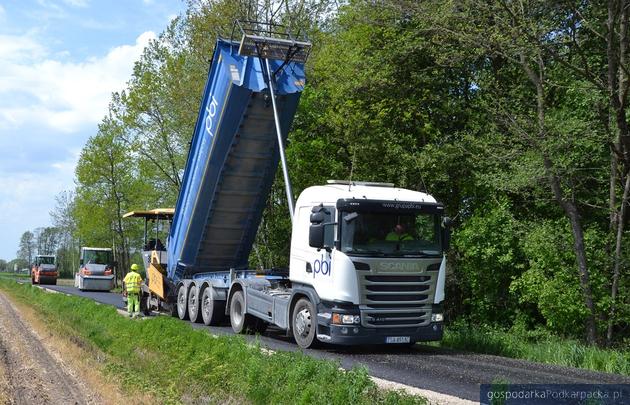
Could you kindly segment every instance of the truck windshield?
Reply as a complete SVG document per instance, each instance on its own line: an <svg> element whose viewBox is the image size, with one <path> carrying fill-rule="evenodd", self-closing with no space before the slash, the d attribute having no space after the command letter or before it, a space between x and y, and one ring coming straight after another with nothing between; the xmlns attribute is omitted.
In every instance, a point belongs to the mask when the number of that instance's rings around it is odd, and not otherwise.
<svg viewBox="0 0 630 405"><path fill-rule="evenodd" d="M342 220L341 243L342 252L354 255L401 256L438 256L442 254L440 231L441 217L435 214L417 213L407 213L403 214L378 212L374 213L365 212L359 213L349 221Z"/></svg>
<svg viewBox="0 0 630 405"><path fill-rule="evenodd" d="M111 264L111 251L106 251L84 250L84 264Z"/></svg>

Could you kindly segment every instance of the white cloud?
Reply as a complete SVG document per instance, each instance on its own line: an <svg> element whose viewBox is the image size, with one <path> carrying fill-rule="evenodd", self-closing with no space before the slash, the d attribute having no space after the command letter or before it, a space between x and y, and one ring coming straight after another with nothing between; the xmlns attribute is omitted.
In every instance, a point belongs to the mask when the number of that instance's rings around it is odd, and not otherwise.
<svg viewBox="0 0 630 405"><path fill-rule="evenodd" d="M15 64L24 64L31 63L46 56L46 51L44 47L32 38L31 33L22 36L8 35L4 35L0 34L0 66Z"/></svg>
<svg viewBox="0 0 630 405"><path fill-rule="evenodd" d="M112 92L122 90L131 75L134 63L150 40L156 38L155 34L149 31L142 34L137 38L135 44L119 46L112 49L103 57L94 57L79 63L65 62L45 57L48 51L30 37L0 36L0 71L4 72L0 78L0 99L5 99L16 93L27 95L37 102L8 107L0 106L0 129L19 127L35 117L38 121L53 130L68 133L99 122L106 112Z"/></svg>

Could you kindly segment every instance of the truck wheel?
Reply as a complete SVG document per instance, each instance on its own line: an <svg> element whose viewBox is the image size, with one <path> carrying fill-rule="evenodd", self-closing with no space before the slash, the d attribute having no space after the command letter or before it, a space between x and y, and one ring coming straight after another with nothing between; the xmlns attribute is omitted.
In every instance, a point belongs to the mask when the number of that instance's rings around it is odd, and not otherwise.
<svg viewBox="0 0 630 405"><path fill-rule="evenodd" d="M296 343L302 348L313 348L319 343L316 338L317 324L316 311L314 305L306 298L300 298L297 302L292 312L291 326Z"/></svg>
<svg viewBox="0 0 630 405"><path fill-rule="evenodd" d="M188 313L190 321L194 323L200 321L199 313L199 309L198 290L196 286L192 286L189 290L188 295Z"/></svg>
<svg viewBox="0 0 630 405"><path fill-rule="evenodd" d="M186 291L185 287L182 283L179 288L178 290L177 299L177 310L179 319L184 320L188 318Z"/></svg>
<svg viewBox="0 0 630 405"><path fill-rule="evenodd" d="M232 328L236 334L249 334L257 332L260 327L260 321L252 315L246 313L244 297L243 291L236 291L232 297L230 303L230 320Z"/></svg>
<svg viewBox="0 0 630 405"><path fill-rule="evenodd" d="M224 312L225 306L224 301L217 301L212 298L212 294L211 287L206 287L203 291L201 301L201 313L204 325L218 325L224 320L225 316Z"/></svg>

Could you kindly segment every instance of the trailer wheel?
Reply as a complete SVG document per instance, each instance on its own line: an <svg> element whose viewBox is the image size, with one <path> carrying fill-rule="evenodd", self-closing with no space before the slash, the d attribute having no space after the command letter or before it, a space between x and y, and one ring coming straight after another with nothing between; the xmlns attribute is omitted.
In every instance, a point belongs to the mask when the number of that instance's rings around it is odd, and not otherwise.
<svg viewBox="0 0 630 405"><path fill-rule="evenodd" d="M303 349L316 347L315 346L319 343L316 337L317 325L316 311L314 305L306 298L300 298L297 302L292 312L291 326L296 343Z"/></svg>
<svg viewBox="0 0 630 405"><path fill-rule="evenodd" d="M181 284L178 290L177 299L177 309L178 317L182 320L188 319L187 303L186 294L186 290L185 285Z"/></svg>
<svg viewBox="0 0 630 405"><path fill-rule="evenodd" d="M188 295L188 313L190 321L194 323L200 321L199 313L199 309L198 290L196 286L192 286L189 290Z"/></svg>
<svg viewBox="0 0 630 405"><path fill-rule="evenodd" d="M225 316L224 312L225 308L225 301L219 301L212 299L212 292L211 287L206 287L203 291L201 301L201 313L204 325L218 325L224 320Z"/></svg>
<svg viewBox="0 0 630 405"><path fill-rule="evenodd" d="M262 333L266 328L266 324L261 320L251 315L246 313L244 297L243 291L236 291L233 295L230 302L230 320L232 328L235 333L241 334Z"/></svg>

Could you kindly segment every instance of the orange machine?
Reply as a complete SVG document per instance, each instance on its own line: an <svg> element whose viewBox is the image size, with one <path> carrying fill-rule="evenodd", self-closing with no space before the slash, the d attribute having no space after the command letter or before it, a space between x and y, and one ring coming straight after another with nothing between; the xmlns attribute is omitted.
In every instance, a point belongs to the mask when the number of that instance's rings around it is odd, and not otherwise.
<svg viewBox="0 0 630 405"><path fill-rule="evenodd" d="M36 255L35 262L32 266L31 273L31 280L32 284L51 284L55 285L57 282L58 273L56 265L56 259L54 255Z"/></svg>

